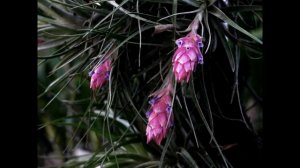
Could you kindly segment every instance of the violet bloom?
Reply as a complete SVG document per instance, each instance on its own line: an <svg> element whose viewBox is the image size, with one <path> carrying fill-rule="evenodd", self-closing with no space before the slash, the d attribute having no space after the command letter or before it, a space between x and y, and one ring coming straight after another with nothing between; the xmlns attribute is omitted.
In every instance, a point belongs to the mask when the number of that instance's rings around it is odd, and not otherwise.
<svg viewBox="0 0 300 168"><path fill-rule="evenodd" d="M109 60L107 60L96 68L95 70L90 72L89 75L91 76L90 87L93 90L95 90L102 87L106 82L107 81L108 81L111 68L111 61Z"/></svg>

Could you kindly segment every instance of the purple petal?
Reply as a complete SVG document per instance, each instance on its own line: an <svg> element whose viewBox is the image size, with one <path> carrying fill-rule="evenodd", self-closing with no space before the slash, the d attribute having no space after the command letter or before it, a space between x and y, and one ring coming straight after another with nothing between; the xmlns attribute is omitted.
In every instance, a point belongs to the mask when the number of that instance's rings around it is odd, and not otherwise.
<svg viewBox="0 0 300 168"><path fill-rule="evenodd" d="M175 42L179 48L180 47L183 45L183 41L179 39L180 40L176 40L176 42Z"/></svg>
<svg viewBox="0 0 300 168"><path fill-rule="evenodd" d="M170 120L169 127L173 127L174 126L174 122L172 120L171 122Z"/></svg>
<svg viewBox="0 0 300 168"><path fill-rule="evenodd" d="M198 47L201 48L204 46L202 42L198 42Z"/></svg>
<svg viewBox="0 0 300 168"><path fill-rule="evenodd" d="M204 63L203 58L203 57L200 53L198 56L198 64L203 64Z"/></svg>
<svg viewBox="0 0 300 168"><path fill-rule="evenodd" d="M107 71L105 75L105 79L108 80L109 80L110 75L110 71Z"/></svg>
<svg viewBox="0 0 300 168"><path fill-rule="evenodd" d="M87 74L91 77L94 73L93 69L92 71L91 71Z"/></svg>
<svg viewBox="0 0 300 168"><path fill-rule="evenodd" d="M172 110L171 106L169 105L167 105L166 111L170 113Z"/></svg>
<svg viewBox="0 0 300 168"><path fill-rule="evenodd" d="M146 113L146 117L149 118L150 114L151 116L152 111L147 111Z"/></svg>
<svg viewBox="0 0 300 168"><path fill-rule="evenodd" d="M153 97L149 102L150 105L152 105L156 103L158 99L157 97Z"/></svg>

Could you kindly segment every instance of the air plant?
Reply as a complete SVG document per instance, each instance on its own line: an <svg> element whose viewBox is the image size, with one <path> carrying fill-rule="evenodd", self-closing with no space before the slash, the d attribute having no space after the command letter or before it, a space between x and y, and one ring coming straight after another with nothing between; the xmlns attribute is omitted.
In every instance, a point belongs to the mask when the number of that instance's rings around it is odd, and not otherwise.
<svg viewBox="0 0 300 168"><path fill-rule="evenodd" d="M262 112L261 83L259 76L261 72L262 43L261 36L262 25L261 10L261 1L218 1L212 0L202 1L186 0L182 1L156 0L93 1L71 0L38 0L38 102L39 138L38 142L39 166L66 167L206 167L259 167L255 159L257 142L261 130L247 116L249 111L253 114ZM77 156L75 152L84 150L88 156ZM244 141L252 145L251 148L244 148ZM61 160L57 162L51 161L53 155ZM54 166L48 163L60 163ZM239 164L240 159L245 162Z"/></svg>

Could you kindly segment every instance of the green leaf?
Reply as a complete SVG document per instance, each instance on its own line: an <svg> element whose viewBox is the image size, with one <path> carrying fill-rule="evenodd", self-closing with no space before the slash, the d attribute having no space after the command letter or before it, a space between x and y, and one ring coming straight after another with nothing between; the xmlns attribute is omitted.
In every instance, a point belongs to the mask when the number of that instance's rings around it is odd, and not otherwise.
<svg viewBox="0 0 300 168"><path fill-rule="evenodd" d="M125 152L127 153L113 154L111 155L107 158L113 159L115 155L116 157L117 155L118 159L130 159L138 161L140 161L144 162L149 161L149 158L141 155L139 154L131 153Z"/></svg>
<svg viewBox="0 0 300 168"><path fill-rule="evenodd" d="M149 162L145 162L138 165L133 168L144 168L148 166L156 166L157 167L158 166L160 162L158 161L147 161Z"/></svg>
<svg viewBox="0 0 300 168"><path fill-rule="evenodd" d="M171 133L168 137L164 146L163 149L160 159L159 168L162 168L164 159L165 157L165 155L172 139L173 138L174 128L171 128L172 132Z"/></svg>
<svg viewBox="0 0 300 168"><path fill-rule="evenodd" d="M214 135L213 134L212 130L211 130L207 121L200 106L199 101L198 102L197 98L194 85L194 80L192 75L191 79L192 79L191 83L192 97L194 103L196 107L198 112L199 112L200 116L204 123L205 127L206 127L209 134L211 135L212 139L212 140L215 144L216 145L219 152L223 160L226 167L227 168L228 168L228 163L226 162L228 162L224 155L223 154L216 140Z"/></svg>
<svg viewBox="0 0 300 168"><path fill-rule="evenodd" d="M85 53L86 51L102 42L103 41L100 41L96 42L92 45L84 49L80 52L71 58L61 65L53 70L53 72L54 72L60 69L76 59Z"/></svg>
<svg viewBox="0 0 300 168"><path fill-rule="evenodd" d="M39 45L38 46L38 51L45 50L56 47L60 46L67 43L73 39L74 38L68 38L64 37L62 38L57 39L53 40L50 40L43 43Z"/></svg>
<svg viewBox="0 0 300 168"><path fill-rule="evenodd" d="M239 31L244 34L251 38L260 44L263 44L263 42L259 39L244 29L238 25L233 21L217 7L213 5L211 9L209 10L209 14L210 13L220 19L227 23L231 26Z"/></svg>
<svg viewBox="0 0 300 168"><path fill-rule="evenodd" d="M187 105L185 96L184 91L182 86L182 92L184 104L186 111L188 115L189 121L194 135L197 147L199 148L199 145L195 130L194 125L191 118L190 112L188 108L188 105Z"/></svg>
<svg viewBox="0 0 300 168"><path fill-rule="evenodd" d="M184 159L189 166L190 167L194 168L198 168L198 166L196 162L192 157L184 148L180 147L180 152L175 152L178 154Z"/></svg>
<svg viewBox="0 0 300 168"><path fill-rule="evenodd" d="M200 5L200 3L196 1L190 0L181 0L187 4L195 7L199 7Z"/></svg>
<svg viewBox="0 0 300 168"><path fill-rule="evenodd" d="M215 29L220 39L221 43L222 43L229 61L232 72L236 71L235 70L235 64L233 55L230 47L224 36L225 36L224 33L213 19L211 21L213 26Z"/></svg>
<svg viewBox="0 0 300 168"><path fill-rule="evenodd" d="M206 9L205 12L202 13L205 15L204 18L204 22L205 26L208 31L209 38L208 39L208 44L204 53L205 55L210 47L211 43L211 32L208 20L208 13ZM201 22L200 18L199 21Z"/></svg>
<svg viewBox="0 0 300 168"><path fill-rule="evenodd" d="M208 0L208 2L209 2L207 6L210 6L216 2L216 0Z"/></svg>
<svg viewBox="0 0 300 168"><path fill-rule="evenodd" d="M63 74L59 76L59 77L49 84L47 88L45 89L44 93L48 92L48 91L61 82L62 82L62 80L66 79L70 73L74 72L75 69L79 67L79 64L75 65L77 66L74 66L67 71Z"/></svg>
<svg viewBox="0 0 300 168"><path fill-rule="evenodd" d="M115 8L121 11L127 15L133 18L146 22L154 24L158 24L160 23L154 22L152 21L144 18L137 15L133 14L121 7L122 6L118 4L114 1L107 1L108 3L115 7L117 7ZM123 5L123 2L122 3Z"/></svg>
<svg viewBox="0 0 300 168"><path fill-rule="evenodd" d="M222 8L222 11L226 12L224 13L229 12L237 12L252 11L262 11L262 6L254 5L242 5L238 6L231 6Z"/></svg>

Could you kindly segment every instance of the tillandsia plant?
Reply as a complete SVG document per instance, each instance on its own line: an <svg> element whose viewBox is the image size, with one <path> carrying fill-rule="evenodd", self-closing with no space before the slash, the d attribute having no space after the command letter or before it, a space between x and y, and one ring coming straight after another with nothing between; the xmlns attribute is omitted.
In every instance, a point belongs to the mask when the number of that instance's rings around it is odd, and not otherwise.
<svg viewBox="0 0 300 168"><path fill-rule="evenodd" d="M38 167L103 167L107 168L120 167L136 168L151 167L259 167L262 142L262 106L263 102L261 82L262 78L262 9L260 0L241 0L237 1L229 0L145 0L112 0L108 1L96 0L38 0L38 37L37 41L38 63Z"/></svg>
<svg viewBox="0 0 300 168"><path fill-rule="evenodd" d="M154 97L148 102L151 104L151 108L147 111L146 115L148 119L148 123L146 131L147 139L147 143L149 143L151 139L154 139L157 144L159 145L168 132L169 128L173 125L174 119L172 112L171 104L173 104L171 101L171 96L173 92L173 87L171 79L173 75L169 74L166 78L165 86L157 91L150 95ZM185 81L188 82L192 73L196 67L197 64L203 64L203 57L200 49L203 45L201 37L196 33L198 26L198 22L193 22L193 30L186 36L175 41L178 47L174 54L172 59L173 69L172 69L175 76L176 81L181 82Z"/></svg>

